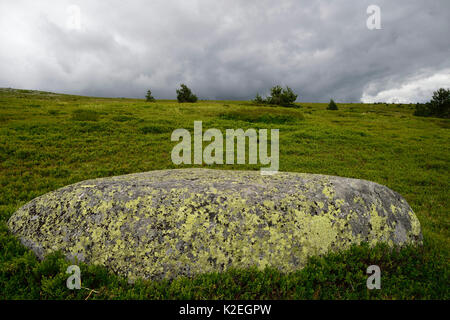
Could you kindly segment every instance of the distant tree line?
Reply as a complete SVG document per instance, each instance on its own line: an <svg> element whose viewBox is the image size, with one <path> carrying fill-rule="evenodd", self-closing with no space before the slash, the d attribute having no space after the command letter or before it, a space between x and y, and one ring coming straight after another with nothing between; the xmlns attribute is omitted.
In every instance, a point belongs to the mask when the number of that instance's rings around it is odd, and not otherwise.
<svg viewBox="0 0 450 320"><path fill-rule="evenodd" d="M450 118L450 89L441 88L434 92L431 100L426 103L416 103L414 115L418 116L431 117ZM253 102L262 105L277 105L287 107L296 107L295 102L299 96L288 86L284 88L278 85L276 85L270 89L270 95L264 98L257 93ZM178 102L183 103L195 103L198 99L196 95L191 92L193 91L184 84L180 84L180 89L176 90ZM155 100L150 89L148 90L146 96L146 101L150 102L154 102ZM330 110L338 110L337 104L331 99L327 109ZM377 104L382 104L379 101Z"/></svg>

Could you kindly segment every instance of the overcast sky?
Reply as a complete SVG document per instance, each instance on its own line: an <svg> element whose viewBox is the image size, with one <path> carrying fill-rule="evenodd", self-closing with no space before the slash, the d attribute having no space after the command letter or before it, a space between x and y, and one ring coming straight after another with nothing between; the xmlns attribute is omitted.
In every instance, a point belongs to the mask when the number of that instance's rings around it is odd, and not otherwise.
<svg viewBox="0 0 450 320"><path fill-rule="evenodd" d="M298 101L325 102L332 98L339 102L378 101L415 102L429 99L432 91L440 87L450 87L450 0L326 0L312 1L276 0L222 0L76 1L40 1L0 0L0 87L24 88L96 96L144 98L146 90L150 87L156 98L176 98L175 89L184 82L202 99L250 99L257 93L266 94L272 86L278 84L291 86L300 96ZM366 24L369 14L365 11L371 3L381 7L381 30L369 30Z"/></svg>

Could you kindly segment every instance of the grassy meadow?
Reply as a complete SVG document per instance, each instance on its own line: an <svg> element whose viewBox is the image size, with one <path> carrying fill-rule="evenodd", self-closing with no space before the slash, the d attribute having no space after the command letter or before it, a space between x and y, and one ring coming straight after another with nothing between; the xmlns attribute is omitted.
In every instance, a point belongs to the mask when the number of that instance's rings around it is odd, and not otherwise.
<svg viewBox="0 0 450 320"><path fill-rule="evenodd" d="M450 120L413 116L413 105L359 104L338 104L339 111L326 110L327 104L301 103L298 108L260 106L244 101L200 101L193 104L159 100L151 103L136 99L86 97L25 90L0 89L0 299L384 299L449 299L449 198ZM335 175L369 180L385 185L398 192L408 201L420 220L424 237L424 247L391 250L381 245L374 248L356 246L347 251L311 259L306 268L286 275L275 270L235 270L167 281L142 281L132 284L98 266L81 265L82 290L70 291L65 287L67 262L56 252L41 262L7 230L6 221L18 208L39 195L82 180L144 171L184 167L171 164L171 151L176 142L170 142L172 130L183 127L192 132L194 120L203 120L203 129L218 128L224 133L228 128L280 128L280 170ZM381 267L381 290L367 290L366 285L366 267L374 263ZM214 165L207 168L259 170L260 165Z"/></svg>

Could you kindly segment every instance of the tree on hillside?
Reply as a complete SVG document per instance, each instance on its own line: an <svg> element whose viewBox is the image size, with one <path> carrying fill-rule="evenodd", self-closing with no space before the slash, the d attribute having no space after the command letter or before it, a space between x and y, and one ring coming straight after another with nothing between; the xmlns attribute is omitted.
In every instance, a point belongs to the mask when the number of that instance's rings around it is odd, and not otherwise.
<svg viewBox="0 0 450 320"><path fill-rule="evenodd" d="M288 107L295 106L294 102L295 102L298 96L293 92L291 88L287 87L284 89L278 85L271 88L271 95L264 100L258 93L253 101L258 104L263 104L278 105Z"/></svg>
<svg viewBox="0 0 450 320"><path fill-rule="evenodd" d="M146 97L146 101L149 102L154 102L155 100L155 99L152 95L152 93L150 89L147 92Z"/></svg>
<svg viewBox="0 0 450 320"><path fill-rule="evenodd" d="M450 118L450 89L441 88L433 93L432 99L428 102L424 104L418 103L415 110L414 115L419 116L431 116L443 118Z"/></svg>
<svg viewBox="0 0 450 320"><path fill-rule="evenodd" d="M179 102L181 103L188 102L195 103L197 100L197 96L192 93L191 89L188 88L185 84L181 84L181 88L176 90L178 103Z"/></svg>
<svg viewBox="0 0 450 320"><path fill-rule="evenodd" d="M425 117L430 116L430 112L429 110L428 103L417 103L415 106L415 110L413 114L416 116L420 116Z"/></svg>
<svg viewBox="0 0 450 320"><path fill-rule="evenodd" d="M333 99L330 99L329 106L328 104L327 110L338 110L338 106L336 104Z"/></svg>

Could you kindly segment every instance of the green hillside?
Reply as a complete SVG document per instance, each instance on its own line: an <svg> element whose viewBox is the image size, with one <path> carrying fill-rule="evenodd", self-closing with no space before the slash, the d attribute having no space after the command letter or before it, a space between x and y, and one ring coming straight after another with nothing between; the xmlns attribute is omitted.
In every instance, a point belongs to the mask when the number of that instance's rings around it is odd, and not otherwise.
<svg viewBox="0 0 450 320"><path fill-rule="evenodd" d="M300 103L297 108L261 106L242 101L204 101L182 104L175 101L159 100L152 102L137 99L84 97L26 90L0 89L0 299L119 299L343 299L449 299L449 259L450 120L413 116L413 105L359 104L337 103L340 110L327 110L328 103ZM175 144L169 139L174 129L185 128L192 132L195 120L203 120L203 129L214 128L222 130L237 128L276 128L280 130L280 171L308 172L364 179L385 185L401 194L408 201L420 220L424 237L424 247L391 250L382 246L371 249L365 246L355 247L346 252L312 259L305 269L289 274L283 274L275 270L230 270L221 274L209 274L170 281L142 281L132 284L98 266L81 265L83 290L72 292L65 287L67 262L57 253L40 262L7 231L6 222L16 209L37 196L75 182L87 179L160 169L181 168L171 162L171 151ZM382 290L369 291L366 287L366 267L372 264L380 265L382 272ZM214 165L207 168L259 170L259 165Z"/></svg>

